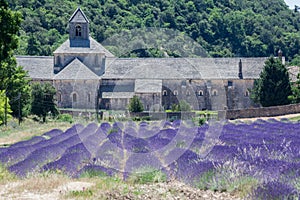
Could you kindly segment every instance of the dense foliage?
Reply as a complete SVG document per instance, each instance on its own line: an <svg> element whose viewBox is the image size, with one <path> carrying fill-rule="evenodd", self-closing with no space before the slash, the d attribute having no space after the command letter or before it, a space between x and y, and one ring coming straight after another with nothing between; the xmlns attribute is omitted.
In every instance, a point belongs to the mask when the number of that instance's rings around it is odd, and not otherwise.
<svg viewBox="0 0 300 200"><path fill-rule="evenodd" d="M23 177L40 172L55 171L66 174L72 177L79 177L87 173L96 176L101 176L105 175L123 177L126 181L142 171L148 176L159 171L165 175L160 175L164 179L179 180L203 189L243 193L247 199L297 199L299 195L299 177L300 171L299 152L300 148L299 124L288 121L279 121L270 119L269 121L258 120L250 124L242 123L211 123L198 127L186 122L177 120L172 123L163 121L150 123L142 122L138 124L131 122L116 122L112 124L104 122L99 125L92 123L85 127L79 124L73 126L64 132L57 129L52 130L29 140L16 143L8 147L0 147L0 162L16 175Z"/></svg>
<svg viewBox="0 0 300 200"><path fill-rule="evenodd" d="M12 112L13 116L19 116L21 110L24 116L27 114L29 109L30 91L28 76L26 72L21 68L17 67L15 59L13 56L14 51L18 46L18 39L17 34L18 34L21 22L21 16L19 12L12 11L9 7L7 2L3 0L0 0L0 58L0 91L5 91L6 95L10 100L10 105ZM0 105L0 109L4 109L1 107ZM22 99L22 101L18 100Z"/></svg>
<svg viewBox="0 0 300 200"><path fill-rule="evenodd" d="M228 1L202 0L175 0L166 0L162 1L154 0L144 0L140 1L130 0L111 1L113 0L103 1L94 0L88 1L73 1L67 0L61 1L45 0L32 0L28 1L18 0L8 0L10 7L21 12L23 16L23 21L20 33L21 44L16 54L43 55L50 55L67 37L67 24L69 18L79 4L91 22L91 31L92 35L97 41L101 42L110 37L114 34L124 30L130 30L136 28L150 27L174 29L185 33L207 50L210 56L218 57L231 56L265 56L276 55L279 49L283 50L285 56L291 59L297 54L299 54L300 44L300 14L294 10L290 10L283 0L264 1L254 0L232 0ZM163 56L159 50L155 49L137 50L126 56Z"/></svg>
<svg viewBox="0 0 300 200"><path fill-rule="evenodd" d="M252 92L252 97L255 102L259 103L264 107L281 105L285 105L290 103L289 97L292 93L288 72L286 67L282 64L281 60L273 57L270 57L265 63L263 70L260 74L259 79L255 81L254 86Z"/></svg>
<svg viewBox="0 0 300 200"><path fill-rule="evenodd" d="M0 125L7 123L8 118L11 118L10 112L11 114L11 109L9 104L9 100L6 96L5 91L0 91Z"/></svg>
<svg viewBox="0 0 300 200"><path fill-rule="evenodd" d="M53 116L57 116L58 115L58 111L55 98L56 93L56 89L49 83L36 83L32 85L32 101L31 110L32 114L34 114L42 118L43 122L45 122L46 118L49 113Z"/></svg>
<svg viewBox="0 0 300 200"><path fill-rule="evenodd" d="M135 113L139 112L143 112L144 108L142 103L138 96L134 95L132 99L131 98L128 106L129 111Z"/></svg>

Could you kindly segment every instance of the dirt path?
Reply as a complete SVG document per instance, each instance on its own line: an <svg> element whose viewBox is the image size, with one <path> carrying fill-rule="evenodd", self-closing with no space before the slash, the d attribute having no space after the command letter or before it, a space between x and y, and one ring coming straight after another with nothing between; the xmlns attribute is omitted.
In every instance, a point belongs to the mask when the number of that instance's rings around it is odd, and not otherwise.
<svg viewBox="0 0 300 200"><path fill-rule="evenodd" d="M76 181L70 181L55 188L49 188L47 192L43 189L34 191L26 187L22 181L17 181L1 185L0 192L1 200L9 200L13 199L24 200L35 200L37 199L42 200L79 199L108 199L121 200L128 199L145 200L143 199L154 200L158 199L165 200L186 200L190 199L197 200L239 200L241 199L234 196L229 193L223 192L204 191L188 186L183 183L174 181L166 183L161 183L142 185L138 184L134 185L129 185L124 188L124 185L107 190L96 189L95 184L96 183ZM70 193L76 191L83 192L91 189L93 196L70 196Z"/></svg>

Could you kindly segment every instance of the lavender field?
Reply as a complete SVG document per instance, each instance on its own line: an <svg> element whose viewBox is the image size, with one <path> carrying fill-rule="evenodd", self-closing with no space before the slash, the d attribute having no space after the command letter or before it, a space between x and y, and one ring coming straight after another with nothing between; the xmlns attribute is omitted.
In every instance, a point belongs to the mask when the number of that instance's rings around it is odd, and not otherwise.
<svg viewBox="0 0 300 200"><path fill-rule="evenodd" d="M300 123L288 121L271 120L266 121L260 120L250 123L215 122L195 127L191 122L181 121L167 122L163 121L150 123L146 122L137 123L133 122L116 122L112 124L104 122L99 125L94 123L84 126L80 124L76 124L64 132L58 129L54 129L39 136L35 136L29 140L16 143L8 147L0 148L0 162L11 172L22 178L47 171L64 173L73 178L77 178L87 174L114 176L122 177L125 181L139 174L145 173L160 172L166 180L176 180L204 190L223 191L237 193L245 198L258 199L298 199L300 190Z"/></svg>

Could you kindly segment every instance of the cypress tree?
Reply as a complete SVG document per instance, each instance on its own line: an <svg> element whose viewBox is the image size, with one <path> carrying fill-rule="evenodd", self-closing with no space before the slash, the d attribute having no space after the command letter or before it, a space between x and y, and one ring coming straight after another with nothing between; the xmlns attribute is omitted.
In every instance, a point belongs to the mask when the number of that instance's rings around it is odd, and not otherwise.
<svg viewBox="0 0 300 200"><path fill-rule="evenodd" d="M263 70L260 75L259 79L255 81L253 90L252 91L252 97L255 102L260 104L264 107L274 106L281 105L285 105L290 103L289 97L292 93L289 77L288 71L284 65L282 64L281 60L273 57L270 57L266 62Z"/></svg>

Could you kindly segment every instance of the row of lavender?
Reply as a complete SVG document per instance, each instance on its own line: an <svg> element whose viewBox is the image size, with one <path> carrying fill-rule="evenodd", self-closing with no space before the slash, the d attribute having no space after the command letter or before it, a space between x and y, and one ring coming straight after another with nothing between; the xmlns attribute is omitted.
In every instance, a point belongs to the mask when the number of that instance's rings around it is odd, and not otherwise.
<svg viewBox="0 0 300 200"><path fill-rule="evenodd" d="M219 122L196 127L187 122L176 121L172 123L168 122L154 122L150 124L143 122L138 125L133 122L117 122L113 124L103 123L99 126L93 123L85 127L77 124L66 131L54 130L26 141L19 142L7 148L0 148L0 162L4 163L10 171L22 177L32 173L41 172L47 170L62 171L71 176L76 177L88 170L100 170L110 175L122 173L125 178L138 169L147 166L148 169L159 169L165 172L169 177L197 185L204 175L213 172L212 178L218 190L222 187L221 183L226 179L228 183L244 177L251 177L258 181L260 186L252 193L256 195L267 195L260 198L280 197L291 195L297 196L300 183L299 171L300 167L300 124L273 120L265 121L260 120L250 124L240 123L236 124ZM205 184L209 188L213 182L206 180ZM276 194L278 191L277 187L281 188L280 193Z"/></svg>

